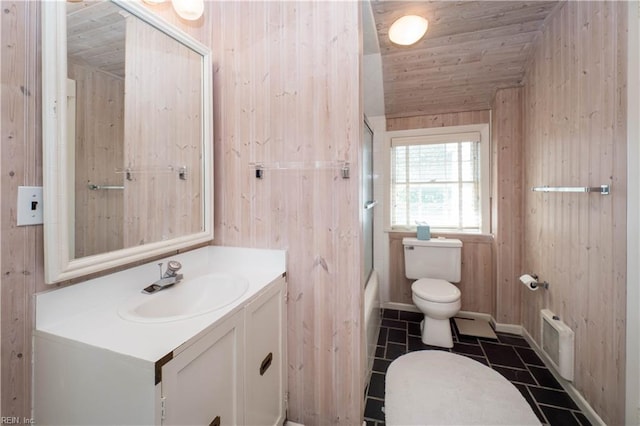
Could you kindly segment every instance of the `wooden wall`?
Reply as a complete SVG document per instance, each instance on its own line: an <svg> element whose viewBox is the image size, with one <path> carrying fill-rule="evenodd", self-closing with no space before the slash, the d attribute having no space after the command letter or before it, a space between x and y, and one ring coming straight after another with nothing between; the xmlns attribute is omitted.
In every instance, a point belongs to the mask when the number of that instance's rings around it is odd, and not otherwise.
<svg viewBox="0 0 640 426"><path fill-rule="evenodd" d="M493 237L465 234L456 234L451 238L460 238L463 242L463 261L462 280L458 285L462 292L462 310L485 313L494 315L495 309L495 293L494 262L492 246ZM488 110L453 113L448 113L400 118L387 118L387 131L407 130L425 128L490 123L491 112ZM410 287L411 281L406 278L404 272L404 252L401 239L406 236L415 236L415 233L395 233L388 233L389 243L389 302L412 304Z"/></svg>
<svg viewBox="0 0 640 426"><path fill-rule="evenodd" d="M123 79L95 68L86 67L79 64L68 63L68 76L76 82L75 144L75 257L77 258L123 248L123 190L89 190L88 184L122 186L124 178L122 174L117 174L115 169L123 167L124 122L124 98L125 88Z"/></svg>
<svg viewBox="0 0 640 426"><path fill-rule="evenodd" d="M522 87L498 90L493 103L491 132L492 142L492 223L491 227L494 240L496 292L496 304L495 319L497 323L521 325L521 294L524 289L519 280L519 276L527 272L522 269L523 206L523 177L522 136L523 116Z"/></svg>
<svg viewBox="0 0 640 426"><path fill-rule="evenodd" d="M489 110L480 110L478 111L471 111L452 113L447 113L396 118L387 118L387 131L391 131L417 129L439 127L489 123L491 114Z"/></svg>
<svg viewBox="0 0 640 426"><path fill-rule="evenodd" d="M611 195L542 193L525 191L524 269L538 274L550 283L549 292L524 292L522 303L524 328L539 342L539 310L548 307L575 331L575 385L606 424L624 424L625 358L626 237L626 24L626 2L567 2L552 18L543 32L525 80L524 181L526 188L539 185L578 186L611 185Z"/></svg>
<svg viewBox="0 0 640 426"><path fill-rule="evenodd" d="M216 244L288 249L288 317L289 419L307 424L360 424L362 415L364 360L362 317L362 258L360 222L360 149L362 129L360 78L359 3L322 2L207 2L204 17L194 22L179 21L168 3L149 8L213 48L214 90ZM18 185L40 185L42 181L39 40L40 4L36 2L2 2L2 131L2 200L15 200ZM2 202L2 334L2 416L31 417L31 333L33 326L33 293L44 289L42 228L38 226L15 228L14 203ZM342 180L337 170L291 170L266 172L265 179L255 180L249 161L311 162L349 160L352 179Z"/></svg>
<svg viewBox="0 0 640 426"><path fill-rule="evenodd" d="M216 201L216 244L289 248L289 352L290 418L308 424L331 423L356 424L361 413L361 302L360 273L351 265L360 263L358 209L350 207L358 201L357 179L344 181L327 171L270 171L262 182L251 177L248 161L305 161L349 158L353 165L352 176L358 176L360 125L358 81L349 76L358 75L357 5L242 3L207 3L206 17L195 23L181 23L164 4L157 11L215 49ZM553 285L547 295L539 291L522 293L523 326L539 339L539 308L549 307L576 331L576 386L608 424L623 424L625 311L625 152L625 2L566 2L544 31L524 87L525 123L524 132L525 188L536 185L589 185L612 183L612 195L546 194L525 192L525 240L523 269L538 273ZM41 185L39 2L2 2L0 78L2 82L0 145L1 192L3 200L16 200L18 185ZM1 320L2 416L30 416L32 297L36 289L44 290L42 227L15 227L15 203L1 203ZM389 120L388 130L398 130L396 123Z"/></svg>
<svg viewBox="0 0 640 426"><path fill-rule="evenodd" d="M17 227L15 210L18 186L42 186L40 69L39 40L40 7L38 2L13 2L3 1L0 8L1 32L0 60L1 100L0 133L1 142L0 149L2 179L0 179L0 191L2 198L0 213L2 238L1 243L1 299L2 303L0 323L2 327L0 365L2 372L2 395L1 406L2 416L31 417L31 332L34 324L32 299L37 283L44 283L43 235L41 226Z"/></svg>
<svg viewBox="0 0 640 426"><path fill-rule="evenodd" d="M448 234L440 236L460 239L463 243L461 281L456 285L462 293L461 302L461 310L466 311L484 313L492 315L495 310L495 281L493 275L493 259L492 252L493 240L491 236L467 234ZM408 233L394 232L390 234L390 253L389 270L391 287L390 292L390 302L413 304L411 286L413 280L407 279L405 275L404 252L402 241L403 237L415 237L416 233ZM432 234L434 238L439 234Z"/></svg>
<svg viewBox="0 0 640 426"><path fill-rule="evenodd" d="M360 157L362 134L359 25L360 5L356 2L212 2L214 52L217 71L214 79L216 120L215 153L215 244L288 249L288 333L289 419L309 425L361 423L364 362L362 314L362 241L360 225ZM352 179L341 179L338 170L314 170L308 167L316 161L332 161L349 160ZM293 166L287 170L266 170L264 179L256 180L249 162L283 163Z"/></svg>

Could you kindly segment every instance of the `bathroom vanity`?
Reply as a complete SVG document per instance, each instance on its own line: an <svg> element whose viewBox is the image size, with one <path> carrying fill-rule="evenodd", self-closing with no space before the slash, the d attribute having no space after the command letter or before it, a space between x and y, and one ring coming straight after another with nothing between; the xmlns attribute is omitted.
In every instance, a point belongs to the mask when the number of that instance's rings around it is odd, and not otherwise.
<svg viewBox="0 0 640 426"><path fill-rule="evenodd" d="M267 425L282 424L285 417L286 386L285 315L285 253L280 251L209 246L167 258L181 262L184 280L175 286L151 295L142 295L141 290L159 277L158 261L61 289L37 295L36 312L34 384L34 420L40 424L201 425ZM220 287L220 303L214 304L216 284ZM244 291L232 291L240 286Z"/></svg>
<svg viewBox="0 0 640 426"><path fill-rule="evenodd" d="M213 241L213 63L211 49L139 2L116 0L91 2L42 2L42 34L43 188L47 206L44 212L45 282L53 285ZM173 265L168 276L159 271L157 261L36 296L36 328L34 332L34 414L37 424L82 425L203 425L282 424L285 417L286 386L285 351L285 253L278 251L209 246L166 258L181 263L182 280ZM154 294L141 294L145 287ZM99 55L99 64L90 61Z"/></svg>

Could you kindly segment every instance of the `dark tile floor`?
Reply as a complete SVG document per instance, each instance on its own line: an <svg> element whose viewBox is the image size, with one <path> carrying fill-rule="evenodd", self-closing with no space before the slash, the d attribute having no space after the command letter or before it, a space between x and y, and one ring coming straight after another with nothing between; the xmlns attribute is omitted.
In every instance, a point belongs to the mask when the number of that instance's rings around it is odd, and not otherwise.
<svg viewBox="0 0 640 426"><path fill-rule="evenodd" d="M479 338L459 335L452 320L452 328L454 346L451 350L423 345L420 336L420 323L423 314L385 309L376 352L371 379L366 391L365 419L368 425L379 426L384 424L384 394L385 374L389 365L394 359L408 352L420 350L444 350L466 356L491 367L509 380L519 389L542 423L553 426L590 425L590 423L567 393L563 389L524 338L516 335L497 333L498 340Z"/></svg>

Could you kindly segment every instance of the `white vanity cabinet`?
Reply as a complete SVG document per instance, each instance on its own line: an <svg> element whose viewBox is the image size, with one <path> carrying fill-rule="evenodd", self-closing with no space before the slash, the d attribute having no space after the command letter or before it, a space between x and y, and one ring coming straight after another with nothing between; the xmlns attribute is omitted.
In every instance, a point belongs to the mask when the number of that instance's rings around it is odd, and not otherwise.
<svg viewBox="0 0 640 426"><path fill-rule="evenodd" d="M282 425L285 419L286 388L287 384L286 367L286 321L285 288L284 277L280 281L258 298L249 303L244 310L245 316L245 339L246 351L244 372L245 376L245 425Z"/></svg>
<svg viewBox="0 0 640 426"><path fill-rule="evenodd" d="M34 411L36 423L46 425L269 425L283 424L285 417L286 374L285 305L286 280L283 274L247 297L244 301L210 324L158 359L150 361L85 342L72 340L63 335L35 329L34 393ZM145 324L140 330L169 336L176 324ZM137 337L141 340L129 339L129 343L142 345L158 343L143 333ZM115 328L110 333L119 333Z"/></svg>
<svg viewBox="0 0 640 426"><path fill-rule="evenodd" d="M173 359L161 367L160 385L161 389L161 425L243 425L243 368L242 361L244 353L243 312L241 311L224 321L181 352L173 355Z"/></svg>
<svg viewBox="0 0 640 426"><path fill-rule="evenodd" d="M274 425L283 423L285 416L285 394L286 380L285 357L285 277L279 279L237 313L177 354L161 368L162 425Z"/></svg>

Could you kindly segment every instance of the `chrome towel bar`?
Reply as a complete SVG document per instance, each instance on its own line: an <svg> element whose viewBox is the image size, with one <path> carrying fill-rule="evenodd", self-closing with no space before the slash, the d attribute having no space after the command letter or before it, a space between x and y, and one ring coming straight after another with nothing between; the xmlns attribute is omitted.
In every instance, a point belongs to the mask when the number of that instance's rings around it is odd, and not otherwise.
<svg viewBox="0 0 640 426"><path fill-rule="evenodd" d="M579 193L591 193L589 192L599 193L602 195L610 195L610 189L609 185L602 185L598 187L554 187L546 186L536 187L532 187L531 190L535 192L556 192Z"/></svg>
<svg viewBox="0 0 640 426"><path fill-rule="evenodd" d="M123 190L124 186L104 185L88 184L88 189L91 190Z"/></svg>
<svg viewBox="0 0 640 426"><path fill-rule="evenodd" d="M270 163L254 162L250 162L249 166L255 169L255 176L258 180L264 178L264 170L290 170L335 169L340 170L340 176L344 179L350 179L350 166L348 161L304 161L302 162L274 162Z"/></svg>

